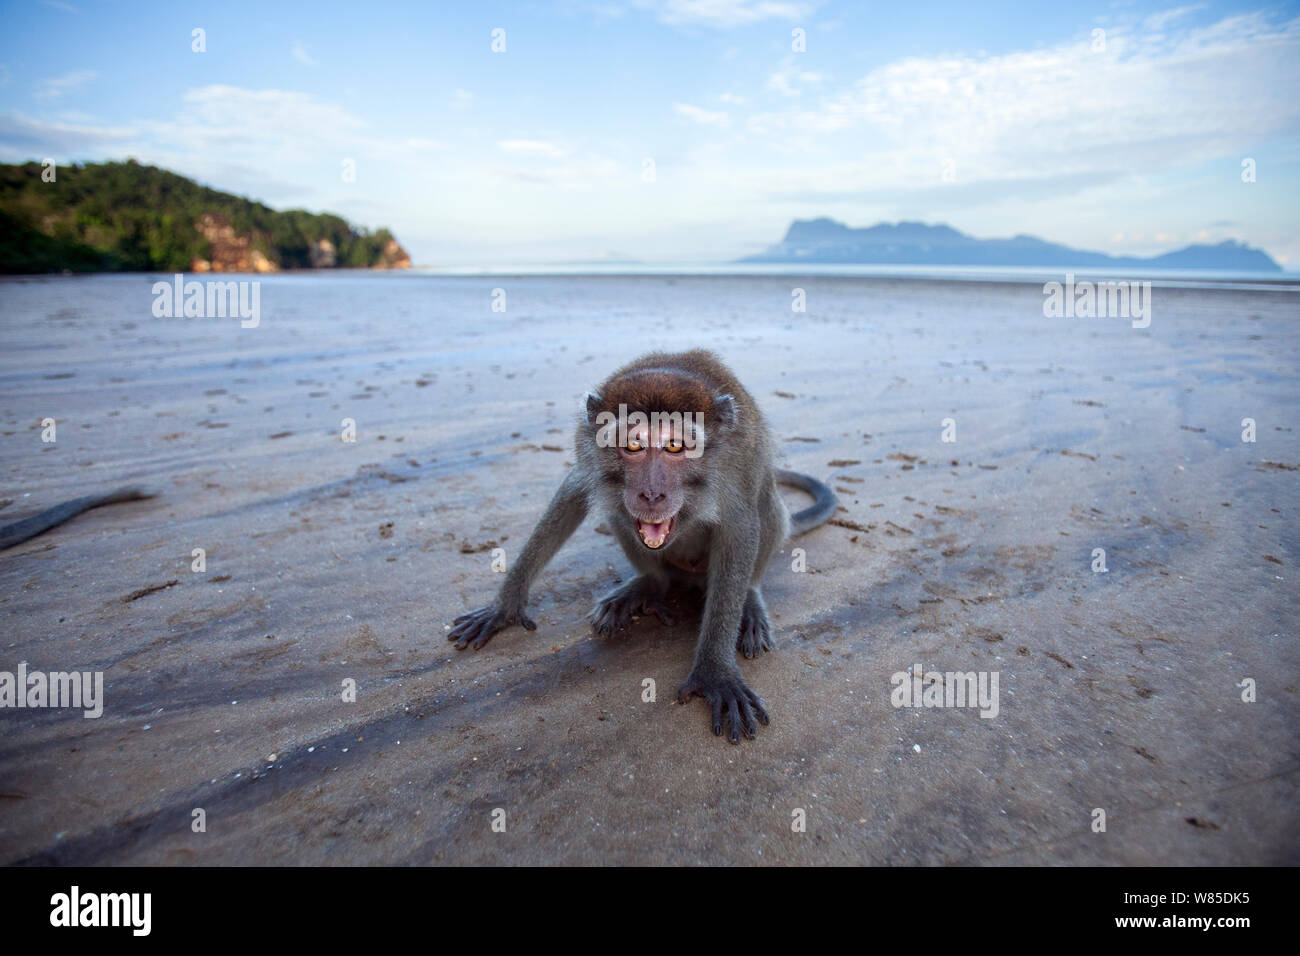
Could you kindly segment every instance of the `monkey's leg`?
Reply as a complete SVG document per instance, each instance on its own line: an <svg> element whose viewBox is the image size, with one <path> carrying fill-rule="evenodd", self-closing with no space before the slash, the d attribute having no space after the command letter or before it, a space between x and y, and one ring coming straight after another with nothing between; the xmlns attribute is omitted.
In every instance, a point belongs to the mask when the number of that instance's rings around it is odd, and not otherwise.
<svg viewBox="0 0 1300 956"><path fill-rule="evenodd" d="M751 515L722 522L712 538L709 557L709 582L700 635L691 674L679 690L679 702L684 703L693 695L703 696L711 708L714 735L722 735L724 712L727 719L730 742L738 744L741 732L751 740L756 732L756 722L766 725L769 719L761 701L742 678L735 659L735 644L759 549L760 529L758 520Z"/></svg>
<svg viewBox="0 0 1300 956"><path fill-rule="evenodd" d="M488 643L495 634L506 627L517 623L529 630L536 630L536 624L524 613L531 582L585 518L588 508L588 490L575 467L569 472L527 541L521 554L511 567L494 603L459 616L448 636L461 651L471 642L476 650Z"/></svg>
<svg viewBox="0 0 1300 956"><path fill-rule="evenodd" d="M671 626L675 621L666 604L667 581L642 574L612 590L598 601L589 616L594 630L602 636L607 637L627 624L632 615L640 611L655 614L663 624Z"/></svg>
<svg viewBox="0 0 1300 956"><path fill-rule="evenodd" d="M789 513L772 482L760 502L762 518L760 529L759 551L751 578L750 587L746 595L735 647L748 659L773 649L770 623L761 591L761 582L767 566L784 542L789 530Z"/></svg>
<svg viewBox="0 0 1300 956"><path fill-rule="evenodd" d="M760 588L756 586L749 589L744 604L736 644L737 649L747 658L752 658L763 652L773 650L773 645L770 635L770 624Z"/></svg>

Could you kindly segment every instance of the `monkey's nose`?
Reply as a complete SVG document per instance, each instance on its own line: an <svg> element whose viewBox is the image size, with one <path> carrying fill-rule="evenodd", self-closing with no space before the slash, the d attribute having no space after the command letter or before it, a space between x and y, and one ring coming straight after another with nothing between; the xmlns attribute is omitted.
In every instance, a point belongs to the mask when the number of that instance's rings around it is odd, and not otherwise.
<svg viewBox="0 0 1300 956"><path fill-rule="evenodd" d="M638 496L649 505L656 505L662 502L667 498L666 493L657 493L641 491Z"/></svg>

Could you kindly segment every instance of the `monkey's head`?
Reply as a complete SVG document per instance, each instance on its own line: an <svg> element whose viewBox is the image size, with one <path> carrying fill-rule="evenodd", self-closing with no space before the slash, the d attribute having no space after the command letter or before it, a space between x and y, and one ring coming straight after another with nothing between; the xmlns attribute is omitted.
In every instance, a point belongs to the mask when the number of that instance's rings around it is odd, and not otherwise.
<svg viewBox="0 0 1300 956"><path fill-rule="evenodd" d="M708 384L684 370L669 368L646 368L620 373L587 398L587 432L598 456L603 483L610 492L620 494L622 506L643 545L653 550L666 546L681 527L694 518L712 513L711 486L714 461L723 439L736 424L737 410L734 396L713 390Z"/></svg>

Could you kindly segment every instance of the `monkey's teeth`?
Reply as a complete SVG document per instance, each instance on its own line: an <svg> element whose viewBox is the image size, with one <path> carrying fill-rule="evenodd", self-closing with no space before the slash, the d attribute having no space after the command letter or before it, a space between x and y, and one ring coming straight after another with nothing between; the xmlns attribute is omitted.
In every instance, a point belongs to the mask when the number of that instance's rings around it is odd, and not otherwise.
<svg viewBox="0 0 1300 956"><path fill-rule="evenodd" d="M662 521L654 522L637 519L637 529L644 543L652 549L657 549L663 545L671 531L673 524L673 517Z"/></svg>

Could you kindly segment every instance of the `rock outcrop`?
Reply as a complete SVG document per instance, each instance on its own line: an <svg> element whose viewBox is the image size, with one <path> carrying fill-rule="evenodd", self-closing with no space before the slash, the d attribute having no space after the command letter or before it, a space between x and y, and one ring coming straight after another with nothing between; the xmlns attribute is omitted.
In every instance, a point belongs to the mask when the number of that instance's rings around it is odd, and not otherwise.
<svg viewBox="0 0 1300 956"><path fill-rule="evenodd" d="M210 244L210 257L206 259L195 258L190 269L195 272L246 272L269 273L279 271L277 266L260 250L253 247L251 237L238 235L226 217L220 214L205 213L199 217L195 227Z"/></svg>
<svg viewBox="0 0 1300 956"><path fill-rule="evenodd" d="M381 260L373 267L379 269L411 269L411 260L409 256L395 239L391 239L383 246Z"/></svg>

